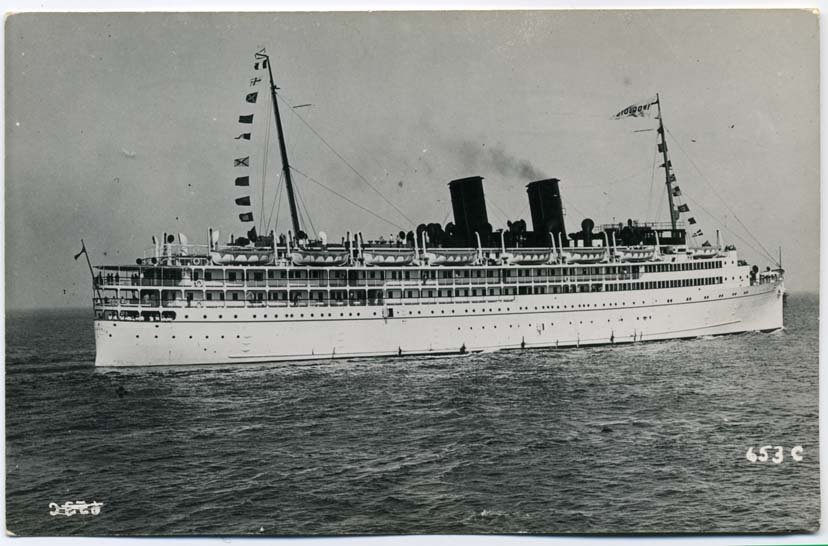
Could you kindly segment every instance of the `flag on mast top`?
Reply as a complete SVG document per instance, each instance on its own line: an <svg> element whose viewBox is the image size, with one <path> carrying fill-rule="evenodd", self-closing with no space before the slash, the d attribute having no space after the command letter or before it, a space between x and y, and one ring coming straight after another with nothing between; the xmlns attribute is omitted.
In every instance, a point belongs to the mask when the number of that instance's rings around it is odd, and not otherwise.
<svg viewBox="0 0 828 546"><path fill-rule="evenodd" d="M613 120L618 120L630 117L635 117L646 118L657 117L655 109L651 107L658 104L658 100L655 96L631 105L625 108L610 118Z"/></svg>

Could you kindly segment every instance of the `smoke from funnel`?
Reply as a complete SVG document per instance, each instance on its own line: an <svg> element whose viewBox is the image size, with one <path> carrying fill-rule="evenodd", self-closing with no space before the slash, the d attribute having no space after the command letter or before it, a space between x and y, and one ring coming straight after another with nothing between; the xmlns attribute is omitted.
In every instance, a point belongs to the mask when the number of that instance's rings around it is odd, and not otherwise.
<svg viewBox="0 0 828 546"><path fill-rule="evenodd" d="M506 177L516 177L531 180L543 179L547 176L527 160L518 158L497 147L489 147L469 142L463 142L460 151L466 165L470 170L478 166L486 167L491 166L499 174Z"/></svg>

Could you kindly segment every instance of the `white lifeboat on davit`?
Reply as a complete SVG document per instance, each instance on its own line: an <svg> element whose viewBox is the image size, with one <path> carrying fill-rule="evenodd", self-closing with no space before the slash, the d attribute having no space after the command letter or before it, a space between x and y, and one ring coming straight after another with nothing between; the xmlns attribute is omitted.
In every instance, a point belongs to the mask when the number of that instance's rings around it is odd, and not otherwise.
<svg viewBox="0 0 828 546"><path fill-rule="evenodd" d="M363 254L364 264L371 266L405 266L409 265L414 261L415 255L414 251L407 248L363 248Z"/></svg>
<svg viewBox="0 0 828 546"><path fill-rule="evenodd" d="M346 249L337 250L319 249L298 249L290 252L290 258L293 264L297 266L328 267L342 266L348 263L349 259L349 251Z"/></svg>
<svg viewBox="0 0 828 546"><path fill-rule="evenodd" d="M601 247L571 247L564 250L567 254L567 263L586 264L592 264L602 262L606 257L606 249Z"/></svg>
<svg viewBox="0 0 828 546"><path fill-rule="evenodd" d="M616 255L621 261L634 262L651 261L655 256L655 247L649 246L635 246L631 247L622 247L616 248Z"/></svg>

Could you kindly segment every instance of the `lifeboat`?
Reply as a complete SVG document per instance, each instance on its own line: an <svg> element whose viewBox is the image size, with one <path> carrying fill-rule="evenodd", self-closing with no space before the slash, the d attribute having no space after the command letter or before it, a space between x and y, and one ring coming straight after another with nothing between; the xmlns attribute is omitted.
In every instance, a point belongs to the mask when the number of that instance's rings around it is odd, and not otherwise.
<svg viewBox="0 0 828 546"><path fill-rule="evenodd" d="M581 248L576 247L566 249L567 255L567 263L586 264L591 264L598 263L604 260L606 256L606 248L601 248L587 247Z"/></svg>
<svg viewBox="0 0 828 546"><path fill-rule="evenodd" d="M688 253L692 259L704 259L713 258L718 256L719 252L718 248L714 247L701 247L697 248L689 249Z"/></svg>
<svg viewBox="0 0 828 546"><path fill-rule="evenodd" d="M320 249L316 250L304 249L295 250L290 253L290 258L294 266L329 267L342 266L348 263L349 259L349 250L332 250Z"/></svg>
<svg viewBox="0 0 828 546"><path fill-rule="evenodd" d="M362 253L365 264L371 266L406 266L411 264L415 257L414 251L406 248L401 249L391 248L379 249L377 248L373 249L365 248Z"/></svg>
<svg viewBox="0 0 828 546"><path fill-rule="evenodd" d="M471 264L476 258L477 254L477 250L473 249L433 249L428 251L425 255L431 265L444 266L458 266Z"/></svg>
<svg viewBox="0 0 828 546"><path fill-rule="evenodd" d="M655 255L655 247L635 246L637 247L625 247L616 249L616 254L621 261L632 262L651 261Z"/></svg>
<svg viewBox="0 0 828 546"><path fill-rule="evenodd" d="M551 259L552 254L551 250L512 249L511 249L505 256L510 264L523 265L530 265L546 263Z"/></svg>
<svg viewBox="0 0 828 546"><path fill-rule="evenodd" d="M242 264L253 265L263 265L271 263L273 259L273 252L264 252L252 250L232 249L226 249L218 251L214 251L210 253L210 258L213 264L220 265L238 265Z"/></svg>

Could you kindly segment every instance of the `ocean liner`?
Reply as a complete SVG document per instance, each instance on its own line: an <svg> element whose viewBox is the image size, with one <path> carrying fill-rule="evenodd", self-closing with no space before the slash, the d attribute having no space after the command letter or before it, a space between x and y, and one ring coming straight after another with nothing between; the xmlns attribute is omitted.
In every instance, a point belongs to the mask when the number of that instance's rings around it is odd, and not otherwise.
<svg viewBox="0 0 828 546"><path fill-rule="evenodd" d="M221 242L218 230L208 229L206 245L191 244L184 235L165 234L133 265L91 265L97 366L131 366L248 363L382 356L463 355L482 351L610 345L756 331L772 331L783 327L783 270L778 262L762 271L740 259L734 245L724 245L717 231L714 243L693 244L702 231L684 227L696 225L682 199L671 164L658 96L620 111L614 118L651 117L658 120L659 147L671 221L663 223L626 222L598 225L587 217L575 231L567 232L559 179L529 180L526 189L532 229L521 219L497 230L489 223L482 177L472 176L448 182L454 222L421 224L390 239L370 240L357 230L332 243L323 232L309 236L303 228L288 156L270 60L265 50L255 53L252 89L267 85L268 125L275 122L281 163L280 184L287 196L292 229L278 236L274 229L259 235L255 225L243 235ZM250 188L250 155L234 159L235 185L242 192ZM240 145L250 141L253 114L240 115ZM238 216L248 226L255 222L249 194L235 199L238 206L251 208ZM257 88L245 94L245 104L253 107L260 98Z"/></svg>

